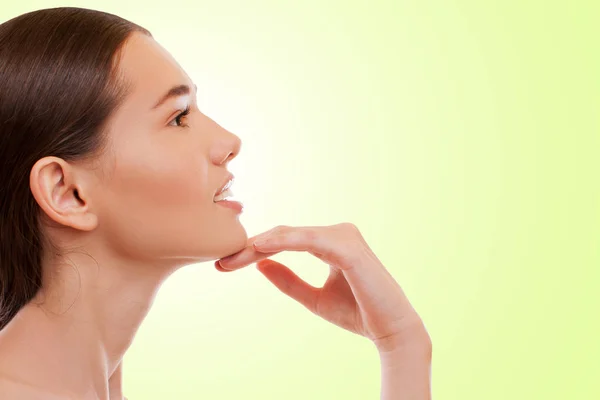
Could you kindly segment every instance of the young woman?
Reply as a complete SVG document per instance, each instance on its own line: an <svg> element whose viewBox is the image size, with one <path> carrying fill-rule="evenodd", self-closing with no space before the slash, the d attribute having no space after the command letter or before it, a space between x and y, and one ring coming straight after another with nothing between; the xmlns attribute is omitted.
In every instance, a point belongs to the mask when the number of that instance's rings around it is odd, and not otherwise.
<svg viewBox="0 0 600 400"><path fill-rule="evenodd" d="M225 200L232 177L226 166L240 151L240 139L198 110L195 100L196 86L169 53L144 28L112 14L80 8L53 8L22 14L0 25L0 399L121 399L121 361L163 281L181 266L213 260L219 271L232 271L256 262L259 270L276 286L320 317L373 341L382 361L382 399L430 399L431 341L423 323L395 280L375 256L355 226L347 222L332 226L299 227L279 226L249 239L239 220L242 204ZM280 251L306 251L330 265L330 275L323 288L310 287L285 266L267 258Z"/></svg>

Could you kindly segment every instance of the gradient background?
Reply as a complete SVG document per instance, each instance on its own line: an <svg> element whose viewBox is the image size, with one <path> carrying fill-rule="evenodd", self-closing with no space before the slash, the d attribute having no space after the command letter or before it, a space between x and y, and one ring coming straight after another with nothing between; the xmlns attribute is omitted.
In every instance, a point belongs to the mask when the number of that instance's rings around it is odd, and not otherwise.
<svg viewBox="0 0 600 400"><path fill-rule="evenodd" d="M360 228L368 242L401 285L426 324L433 341L432 391L435 399L600 399L600 272L600 177L600 54L599 3L591 1L300 1L198 1L158 2L92 1L21 1L0 5L1 21L35 9L70 5L115 13L148 28L198 84L200 109L243 139L242 153L230 166L237 178L234 191L247 207L241 219L251 236L279 224L320 225L351 221ZM379 361L374 347L365 339L322 321L282 294L253 267L225 275L206 263L182 268L165 283L124 361L124 394L131 399L379 399ZM322 284L328 268L307 254L286 253L275 256L312 284Z"/></svg>

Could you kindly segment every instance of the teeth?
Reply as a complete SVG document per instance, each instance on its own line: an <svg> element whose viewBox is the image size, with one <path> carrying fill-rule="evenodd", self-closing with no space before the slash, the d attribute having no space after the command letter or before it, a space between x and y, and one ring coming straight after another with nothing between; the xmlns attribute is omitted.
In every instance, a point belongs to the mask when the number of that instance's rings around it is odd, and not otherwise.
<svg viewBox="0 0 600 400"><path fill-rule="evenodd" d="M231 184L232 186L233 180L230 180L230 182L229 180L225 186L224 185L223 192L230 188Z"/></svg>
<svg viewBox="0 0 600 400"><path fill-rule="evenodd" d="M227 190L216 196L215 196L213 201L216 202L223 200L228 197L234 196L233 195L233 193L231 189L227 189Z"/></svg>

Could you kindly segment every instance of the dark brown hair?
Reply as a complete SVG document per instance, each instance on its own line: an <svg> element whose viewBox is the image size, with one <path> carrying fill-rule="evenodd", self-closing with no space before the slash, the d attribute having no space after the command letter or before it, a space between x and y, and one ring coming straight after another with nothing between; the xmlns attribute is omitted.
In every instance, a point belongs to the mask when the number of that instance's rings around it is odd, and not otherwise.
<svg viewBox="0 0 600 400"><path fill-rule="evenodd" d="M44 250L50 245L55 252L60 251L41 232L41 210L30 190L29 179L32 167L41 157L52 156L71 161L94 158L105 150L107 121L125 98L130 88L118 70L120 50L131 33L139 32L152 36L146 29L115 15L95 10L71 7L60 7L39 10L23 14L0 24L0 331L38 293L42 285L42 258Z"/></svg>

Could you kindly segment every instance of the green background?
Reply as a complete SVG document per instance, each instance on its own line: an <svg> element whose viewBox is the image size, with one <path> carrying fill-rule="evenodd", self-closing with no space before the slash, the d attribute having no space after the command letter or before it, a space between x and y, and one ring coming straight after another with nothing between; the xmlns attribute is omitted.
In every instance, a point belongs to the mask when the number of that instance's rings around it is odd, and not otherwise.
<svg viewBox="0 0 600 400"><path fill-rule="evenodd" d="M24 1L0 6L1 21L34 9L71 5L115 13L148 28L198 84L200 109L243 139L242 152L229 168L237 176L234 192L247 206L241 219L251 236L277 225L322 225L348 221L356 224L378 256L397 279L426 324L433 341L432 386L436 399L600 399L599 261L600 213L600 77L600 5L592 1L292 1L198 1L157 2L93 1ZM322 321L282 294L253 267L225 275L206 262L181 269L164 284L124 361L124 394L131 399L375 399L379 397L379 361L374 347L365 339ZM321 285L329 269L305 253L275 255L312 284Z"/></svg>

